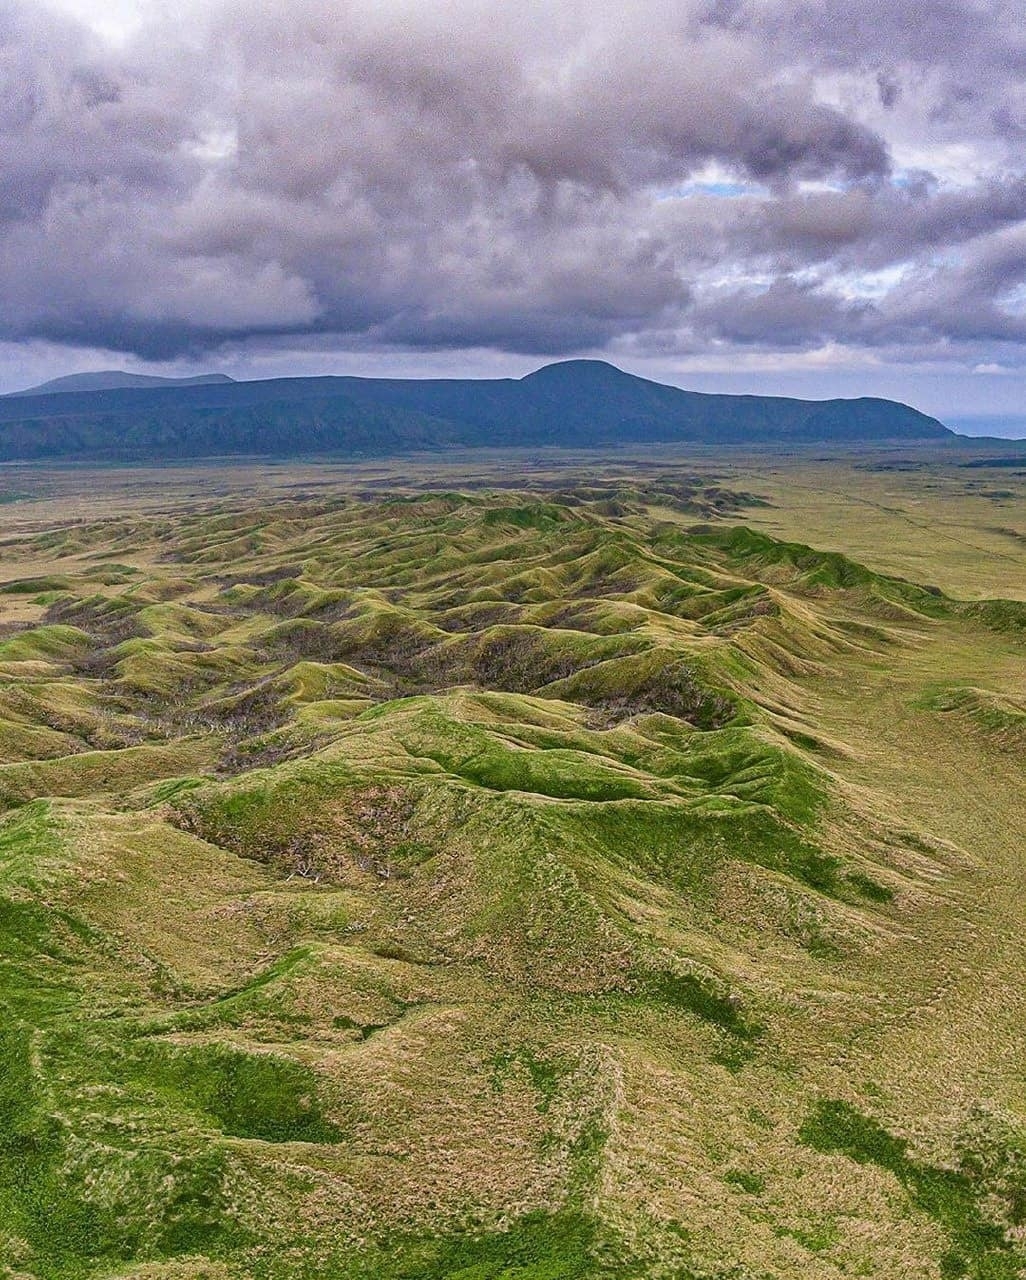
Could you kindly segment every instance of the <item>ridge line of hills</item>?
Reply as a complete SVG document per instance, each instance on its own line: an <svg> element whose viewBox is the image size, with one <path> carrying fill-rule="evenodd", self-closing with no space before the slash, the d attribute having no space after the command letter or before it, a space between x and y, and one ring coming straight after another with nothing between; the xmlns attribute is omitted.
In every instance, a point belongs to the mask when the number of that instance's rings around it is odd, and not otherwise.
<svg viewBox="0 0 1026 1280"><path fill-rule="evenodd" d="M234 379L224 374L212 373L186 377L170 377L129 373L122 370L103 370L61 376L19 391L8 393L8 398L22 398L31 396L63 393L117 390L121 389L168 388L233 383Z"/></svg>
<svg viewBox="0 0 1026 1280"><path fill-rule="evenodd" d="M936 419L898 402L870 397L813 401L771 396L696 393L634 376L600 360L570 360L545 366L521 379L393 379L324 376L236 382L221 376L139 383L134 375L103 374L83 386L80 374L0 399L0 460L182 458L237 454L281 456L322 453L390 453L451 447L586 446L677 442L702 444L940 442L955 436ZM115 377L132 378L132 385L102 385Z"/></svg>

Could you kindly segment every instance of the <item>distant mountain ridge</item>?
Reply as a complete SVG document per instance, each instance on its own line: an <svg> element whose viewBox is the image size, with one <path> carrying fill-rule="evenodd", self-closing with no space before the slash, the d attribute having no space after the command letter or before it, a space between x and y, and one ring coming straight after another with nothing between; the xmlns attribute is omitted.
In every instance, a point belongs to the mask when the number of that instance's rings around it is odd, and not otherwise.
<svg viewBox="0 0 1026 1280"><path fill-rule="evenodd" d="M182 387L231 383L235 380L224 374L206 374L182 378L135 374L119 370L104 370L62 376L32 387L10 394L17 397L84 391L99 391L130 388Z"/></svg>
<svg viewBox="0 0 1026 1280"><path fill-rule="evenodd" d="M225 455L380 454L451 447L588 446L680 442L711 444L936 441L955 437L939 421L903 404L875 398L815 401L752 395L713 395L686 391L628 374L602 361L574 360L548 365L521 379L434 380L315 377L236 382L218 376L160 385L70 388L62 378L31 393L0 398L0 460L59 458L187 458Z"/></svg>

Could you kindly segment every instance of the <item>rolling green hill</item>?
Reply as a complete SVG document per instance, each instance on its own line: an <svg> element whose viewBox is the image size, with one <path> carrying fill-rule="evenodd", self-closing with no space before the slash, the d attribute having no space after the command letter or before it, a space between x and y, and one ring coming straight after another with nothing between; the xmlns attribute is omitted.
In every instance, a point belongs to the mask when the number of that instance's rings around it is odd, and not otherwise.
<svg viewBox="0 0 1026 1280"><path fill-rule="evenodd" d="M229 500L41 524L5 534L0 656L0 1274L11 1280L299 1280L641 1277L1013 1277L1021 1274L1026 1155L1022 899L1022 603L968 600L754 528L746 515L773 516L750 492L663 473L649 480L518 489Z"/></svg>
<svg viewBox="0 0 1026 1280"><path fill-rule="evenodd" d="M684 391L629 375L603 362L578 360L548 366L520 380L392 380L345 377L296 378L249 382L216 381L166 387L71 390L0 398L0 460L64 458L187 458L226 455L384 454L451 447L556 446L572 447L681 441L725 444L884 441L942 441L952 436L939 422L906 406L880 399L809 401L770 397L708 395Z"/></svg>

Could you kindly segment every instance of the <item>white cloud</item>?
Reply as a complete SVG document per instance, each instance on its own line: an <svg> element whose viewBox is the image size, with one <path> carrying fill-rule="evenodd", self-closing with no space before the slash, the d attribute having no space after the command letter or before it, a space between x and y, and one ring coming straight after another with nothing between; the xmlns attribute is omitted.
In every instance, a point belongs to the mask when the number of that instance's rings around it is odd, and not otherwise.
<svg viewBox="0 0 1026 1280"><path fill-rule="evenodd" d="M83 24L99 36L115 44L122 44L138 32L149 18L161 8L160 0L41 0L43 5L56 13L68 16Z"/></svg>
<svg viewBox="0 0 1026 1280"><path fill-rule="evenodd" d="M229 350L240 361L333 350L414 363L491 350L497 362L601 350L729 368L873 372L882 366L1026 367L1026 307L1020 306L1026 220L1026 96L1019 82L1019 13L1007 0L948 0L909 11L891 0L758 0L636 0L627 22L620 0L524 0L205 0L0 0L0 297L0 339L26 350L115 352L166 363Z"/></svg>

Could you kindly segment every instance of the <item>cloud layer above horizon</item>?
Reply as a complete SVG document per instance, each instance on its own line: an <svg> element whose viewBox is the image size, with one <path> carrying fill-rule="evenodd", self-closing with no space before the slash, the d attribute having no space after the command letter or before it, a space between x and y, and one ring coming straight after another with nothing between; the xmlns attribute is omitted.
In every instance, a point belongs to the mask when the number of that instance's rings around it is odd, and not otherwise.
<svg viewBox="0 0 1026 1280"><path fill-rule="evenodd" d="M109 351L165 363L229 350L494 351L546 357L600 351L622 360L741 362L775 357L801 367L877 365L1013 372L1026 366L1026 37L1019 6L997 0L651 0L508 4L482 0L224 0L173 6L69 0L0 0L0 343Z"/></svg>

